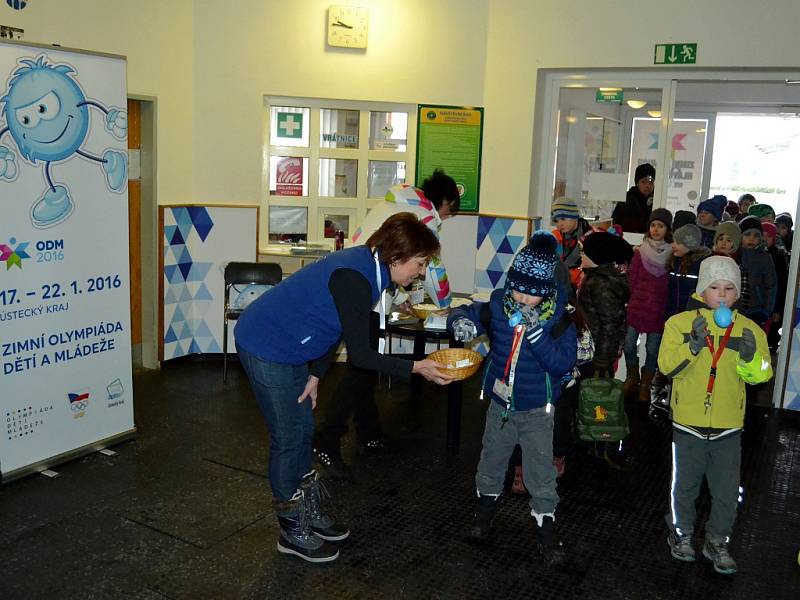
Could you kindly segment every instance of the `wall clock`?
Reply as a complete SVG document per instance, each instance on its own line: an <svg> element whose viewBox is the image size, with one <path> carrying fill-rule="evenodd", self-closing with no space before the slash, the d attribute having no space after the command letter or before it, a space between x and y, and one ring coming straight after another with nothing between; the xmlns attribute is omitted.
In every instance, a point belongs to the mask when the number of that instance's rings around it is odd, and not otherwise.
<svg viewBox="0 0 800 600"><path fill-rule="evenodd" d="M328 14L327 44L334 47L357 48L363 49L367 47L369 16L369 8L341 5L334 5L329 7Z"/></svg>

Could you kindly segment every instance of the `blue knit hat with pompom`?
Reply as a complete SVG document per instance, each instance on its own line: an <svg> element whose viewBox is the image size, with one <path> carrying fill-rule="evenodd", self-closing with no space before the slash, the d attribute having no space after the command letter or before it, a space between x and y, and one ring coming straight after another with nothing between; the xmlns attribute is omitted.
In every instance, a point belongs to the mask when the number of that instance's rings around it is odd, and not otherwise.
<svg viewBox="0 0 800 600"><path fill-rule="evenodd" d="M554 236L546 231L536 231L532 236L527 246L522 249L516 256L508 273L506 285L509 289L533 296L549 297L556 289L555 271L558 258L556 254L557 242Z"/></svg>

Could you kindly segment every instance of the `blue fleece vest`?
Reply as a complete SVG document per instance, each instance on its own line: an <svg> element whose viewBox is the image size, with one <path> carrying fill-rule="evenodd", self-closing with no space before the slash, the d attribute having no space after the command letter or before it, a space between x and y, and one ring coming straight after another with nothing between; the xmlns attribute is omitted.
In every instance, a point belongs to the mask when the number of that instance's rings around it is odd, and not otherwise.
<svg viewBox="0 0 800 600"><path fill-rule="evenodd" d="M372 301L369 308L373 307L390 282L388 266L380 262L381 278L381 290L377 288L375 262L369 249L364 245L332 253L319 261L308 265L265 293L250 305L239 318L234 331L236 343L247 352L264 360L291 365L300 365L322 357L342 338L342 330L335 304L328 287L330 277L335 270L345 268L357 271L367 279L372 289Z"/></svg>

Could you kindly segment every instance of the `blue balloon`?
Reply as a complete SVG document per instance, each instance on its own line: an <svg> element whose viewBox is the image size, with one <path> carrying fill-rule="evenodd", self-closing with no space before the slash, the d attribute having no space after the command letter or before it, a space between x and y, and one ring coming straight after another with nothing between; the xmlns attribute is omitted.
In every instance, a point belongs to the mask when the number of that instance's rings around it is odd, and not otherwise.
<svg viewBox="0 0 800 600"><path fill-rule="evenodd" d="M733 318L732 311L726 306L725 302L720 302L720 306L714 310L713 314L714 320L717 325L722 328L727 328L732 322Z"/></svg>

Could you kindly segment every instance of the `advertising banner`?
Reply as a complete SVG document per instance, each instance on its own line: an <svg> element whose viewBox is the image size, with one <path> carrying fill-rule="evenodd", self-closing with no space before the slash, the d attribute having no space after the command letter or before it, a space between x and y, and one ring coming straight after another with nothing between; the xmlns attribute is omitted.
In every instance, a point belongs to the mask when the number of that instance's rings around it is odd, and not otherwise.
<svg viewBox="0 0 800 600"><path fill-rule="evenodd" d="M429 177L435 169L442 169L456 181L460 196L460 212L478 212L483 122L483 108L424 105L418 105L416 185L420 187L425 178Z"/></svg>
<svg viewBox="0 0 800 600"><path fill-rule="evenodd" d="M163 359L168 360L196 353L221 353L223 344L224 270L228 262L255 262L257 258L257 237L258 207L217 207L193 205L161 207L163 227L163 320L164 326ZM252 295L264 292L257 286L236 286L232 289L231 306L242 306L250 301ZM235 344L232 334L235 321L229 324L228 346L229 352L235 352Z"/></svg>
<svg viewBox="0 0 800 600"><path fill-rule="evenodd" d="M703 167L706 139L707 119L675 119L673 126L673 134L670 143L670 163L667 173L657 163L656 157L658 152L660 119L635 118L633 127L630 170L629 168L629 186L634 185L633 176L637 166L644 163L651 163L656 169L656 178L667 176L669 180L666 207L674 213L678 210L688 210L694 212L700 201Z"/></svg>
<svg viewBox="0 0 800 600"><path fill-rule="evenodd" d="M0 414L4 423L0 434L0 472L4 480L133 431L128 253L126 64L124 59L0 42L0 203L3 209L0 221Z"/></svg>

